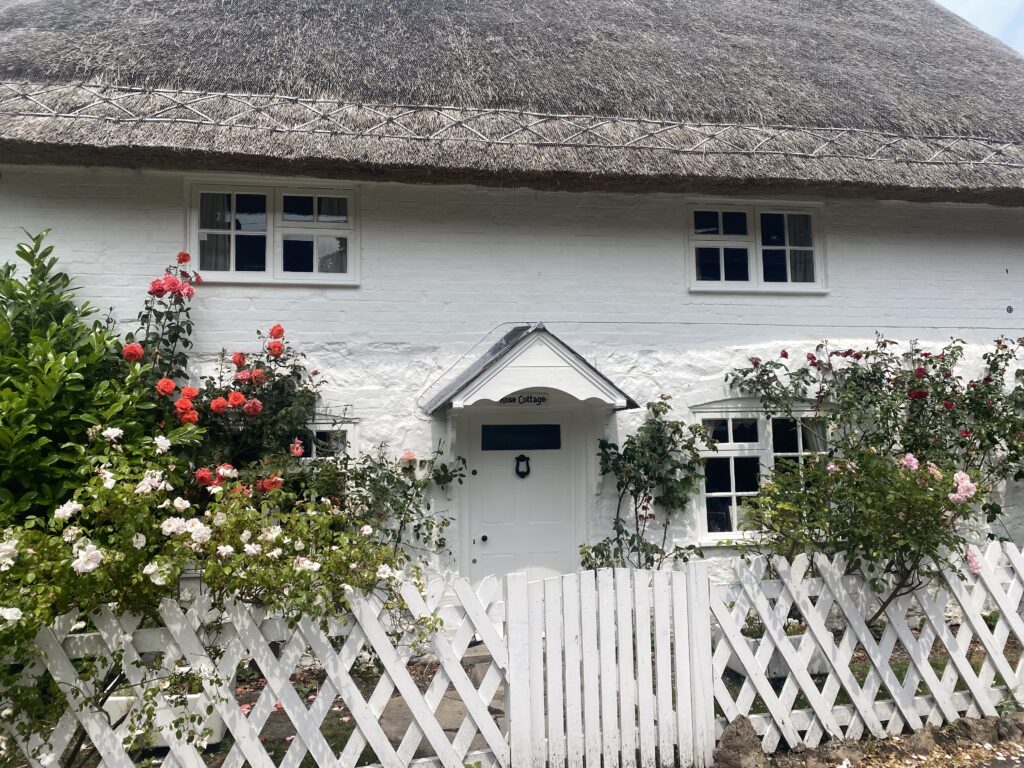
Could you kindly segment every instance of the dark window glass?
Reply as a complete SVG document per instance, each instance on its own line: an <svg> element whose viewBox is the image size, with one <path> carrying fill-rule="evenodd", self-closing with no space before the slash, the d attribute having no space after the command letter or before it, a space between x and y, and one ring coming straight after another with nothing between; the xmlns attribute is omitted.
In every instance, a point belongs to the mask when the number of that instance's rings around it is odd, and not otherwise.
<svg viewBox="0 0 1024 768"><path fill-rule="evenodd" d="M715 235L719 234L719 215L717 211L694 211L694 228L695 234L711 234Z"/></svg>
<svg viewBox="0 0 1024 768"><path fill-rule="evenodd" d="M721 281L720 256L720 250L717 248L696 248L697 260L697 279L700 281Z"/></svg>
<svg viewBox="0 0 1024 768"><path fill-rule="evenodd" d="M730 462L730 458L710 458L706 460L704 471L705 475L705 489L707 493L712 493L727 492L731 491Z"/></svg>
<svg viewBox="0 0 1024 768"><path fill-rule="evenodd" d="M283 239L283 269L287 272L297 272L310 273L314 271L314 237L310 235L286 235Z"/></svg>
<svg viewBox="0 0 1024 768"><path fill-rule="evenodd" d="M749 281L749 261L747 248L724 248L724 275L726 281Z"/></svg>
<svg viewBox="0 0 1024 768"><path fill-rule="evenodd" d="M708 431L714 440L725 443L729 442L728 423L728 419L703 419L702 424Z"/></svg>
<svg viewBox="0 0 1024 768"><path fill-rule="evenodd" d="M561 446L560 424L514 424L512 425L483 425L481 432L481 446L483 451L517 451L540 450L559 450Z"/></svg>
<svg viewBox="0 0 1024 768"><path fill-rule="evenodd" d="M231 211L231 195L218 193L200 193L199 225L200 229L219 229L223 230L230 229Z"/></svg>
<svg viewBox="0 0 1024 768"><path fill-rule="evenodd" d="M316 448L315 452L317 457L339 456L344 454L347 444L347 433L343 430L317 430L314 434L316 442Z"/></svg>
<svg viewBox="0 0 1024 768"><path fill-rule="evenodd" d="M821 419L812 419L802 419L800 422L802 434L804 452L823 451L827 449L826 436L826 423Z"/></svg>
<svg viewBox="0 0 1024 768"><path fill-rule="evenodd" d="M235 229L242 231L266 231L267 216L266 201L266 196L259 194L237 194L236 199Z"/></svg>
<svg viewBox="0 0 1024 768"><path fill-rule="evenodd" d="M786 244L785 237L785 218L784 214L767 213L761 215L761 234L762 244L766 246L783 246Z"/></svg>
<svg viewBox="0 0 1024 768"><path fill-rule="evenodd" d="M746 492L756 492L759 487L759 481L760 463L758 457L738 457L734 459L735 485L735 491L739 493Z"/></svg>
<svg viewBox="0 0 1024 768"><path fill-rule="evenodd" d="M738 443L754 443L758 442L758 421L755 419L734 419L732 423L733 438L733 442Z"/></svg>
<svg viewBox="0 0 1024 768"><path fill-rule="evenodd" d="M811 215L806 214L787 214L788 245L792 247L805 247L810 248L812 244Z"/></svg>
<svg viewBox="0 0 1024 768"><path fill-rule="evenodd" d="M199 267L201 271L223 271L230 270L230 234L207 234L200 234L199 245L200 252Z"/></svg>
<svg viewBox="0 0 1024 768"><path fill-rule="evenodd" d="M790 252L791 264L791 278L793 282L814 282L814 266L813 251L803 250L794 250Z"/></svg>
<svg viewBox="0 0 1024 768"><path fill-rule="evenodd" d="M708 531L714 533L731 531L732 527L729 498L707 498L706 502Z"/></svg>
<svg viewBox="0 0 1024 768"><path fill-rule="evenodd" d="M317 197L317 220L321 222L348 222L347 203L347 199L343 197Z"/></svg>
<svg viewBox="0 0 1024 768"><path fill-rule="evenodd" d="M727 211L722 213L722 226L723 234L728 235L746 236L748 232L747 225L747 214L744 212L733 212Z"/></svg>
<svg viewBox="0 0 1024 768"><path fill-rule="evenodd" d="M235 271L265 271L266 265L266 237L262 235L240 235L235 237Z"/></svg>
<svg viewBox="0 0 1024 768"><path fill-rule="evenodd" d="M786 250L763 250L763 262L764 278L765 282L787 282Z"/></svg>
<svg viewBox="0 0 1024 768"><path fill-rule="evenodd" d="M797 430L797 422L792 419L772 419L773 453L797 453L799 449Z"/></svg>
<svg viewBox="0 0 1024 768"><path fill-rule="evenodd" d="M282 218L286 221L312 222L314 218L314 198L311 196L283 195Z"/></svg>

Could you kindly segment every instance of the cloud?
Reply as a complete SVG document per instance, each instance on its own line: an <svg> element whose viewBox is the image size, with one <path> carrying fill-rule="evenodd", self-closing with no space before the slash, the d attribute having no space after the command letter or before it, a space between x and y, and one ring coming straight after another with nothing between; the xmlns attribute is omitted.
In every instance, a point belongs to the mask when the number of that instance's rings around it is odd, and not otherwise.
<svg viewBox="0 0 1024 768"><path fill-rule="evenodd" d="M1012 47L1024 53L1024 0L937 0L943 5L983 30L999 38Z"/></svg>

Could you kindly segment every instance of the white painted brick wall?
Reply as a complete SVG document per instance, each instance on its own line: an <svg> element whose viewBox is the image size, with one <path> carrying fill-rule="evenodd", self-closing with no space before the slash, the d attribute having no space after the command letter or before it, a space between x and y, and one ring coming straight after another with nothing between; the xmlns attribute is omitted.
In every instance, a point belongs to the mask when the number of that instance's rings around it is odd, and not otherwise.
<svg viewBox="0 0 1024 768"><path fill-rule="evenodd" d="M771 355L783 346L804 351L820 339L865 340L877 330L900 340L915 338L938 343L956 335L978 344L1001 334L1020 336L1024 301L1024 210L971 206L831 201L821 209L830 291L826 296L688 293L685 272L686 199L682 196L548 193L463 187L361 184L357 185L362 249L362 282L358 288L329 287L205 285L194 300L201 355L252 344L254 330L279 321L330 381L329 399L352 405L364 449L384 440L397 448L427 449L443 430L418 415L417 400L450 369L466 366L513 323L541 320L641 403L665 391L685 405L719 384L726 371L752 354ZM49 228L63 266L76 276L82 295L130 322L138 310L146 285L186 242L185 176L171 173L8 166L0 169L0 252L11 255L22 231ZM601 534L611 507L608 498L594 504L592 535ZM622 431L636 421L636 413L620 417Z"/></svg>

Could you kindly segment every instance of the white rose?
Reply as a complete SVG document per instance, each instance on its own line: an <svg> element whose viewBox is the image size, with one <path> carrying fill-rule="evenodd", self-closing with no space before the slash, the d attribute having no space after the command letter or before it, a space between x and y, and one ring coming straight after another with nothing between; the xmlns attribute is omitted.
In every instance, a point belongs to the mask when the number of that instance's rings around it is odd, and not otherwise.
<svg viewBox="0 0 1024 768"><path fill-rule="evenodd" d="M170 440L166 437L161 435L155 438L154 441L156 448L155 452L158 454L164 454L169 450L172 444Z"/></svg>
<svg viewBox="0 0 1024 768"><path fill-rule="evenodd" d="M115 487L116 481L115 477L111 471L107 469L101 469L98 474L103 478L103 483L104 488L109 490Z"/></svg>
<svg viewBox="0 0 1024 768"><path fill-rule="evenodd" d="M192 541L198 544L203 544L210 541L212 533L212 529L206 525L200 524L195 526L191 533Z"/></svg>
<svg viewBox="0 0 1024 768"><path fill-rule="evenodd" d="M211 495L216 495L222 492L223 490L222 486L218 485L211 485L206 488L207 492Z"/></svg>
<svg viewBox="0 0 1024 768"><path fill-rule="evenodd" d="M0 608L0 618L1 618L8 622L14 622L18 621L24 616L20 609L13 607L10 608Z"/></svg>
<svg viewBox="0 0 1024 768"><path fill-rule="evenodd" d="M361 535L365 536L369 536L373 534L373 528L369 524L363 526L360 530Z"/></svg>
<svg viewBox="0 0 1024 768"><path fill-rule="evenodd" d="M76 526L68 526L62 533L62 537L66 543L70 543L77 539L81 532L80 528Z"/></svg>
<svg viewBox="0 0 1024 768"><path fill-rule="evenodd" d="M304 550L305 546L303 542L298 540L296 541L295 541L293 546L296 551L300 551Z"/></svg>
<svg viewBox="0 0 1024 768"><path fill-rule="evenodd" d="M244 543L249 542L253 534L248 530L244 530L240 535L240 540Z"/></svg>
<svg viewBox="0 0 1024 768"><path fill-rule="evenodd" d="M86 623L83 621L77 621L71 626L70 631L75 632L82 630L86 627Z"/></svg>
<svg viewBox="0 0 1024 768"><path fill-rule="evenodd" d="M82 504L72 500L67 502L56 509L54 513L54 519L63 520L69 519L73 515L82 510Z"/></svg>
<svg viewBox="0 0 1024 768"><path fill-rule="evenodd" d="M11 718L13 714L13 709L10 707L8 707L1 711L0 712L0 718L5 720Z"/></svg>
<svg viewBox="0 0 1024 768"><path fill-rule="evenodd" d="M391 567L386 564L382 564L377 568L376 576L378 580L384 580L389 579L395 574Z"/></svg>
<svg viewBox="0 0 1024 768"><path fill-rule="evenodd" d="M271 542L276 540L280 535L282 531L281 526L273 526L262 529L261 538L265 541Z"/></svg>
<svg viewBox="0 0 1024 768"><path fill-rule="evenodd" d="M83 574L96 570L104 559L103 553L96 547L92 544L88 544L80 549L76 558L72 563L71 567L76 573Z"/></svg>
<svg viewBox="0 0 1024 768"><path fill-rule="evenodd" d="M166 536L183 533L186 529L186 523L184 519L179 517L171 517L164 520L161 524L161 531Z"/></svg>
<svg viewBox="0 0 1024 768"><path fill-rule="evenodd" d="M146 543L146 537L140 533L136 533L132 538L131 542L134 548L139 549L143 548Z"/></svg>
<svg viewBox="0 0 1024 768"><path fill-rule="evenodd" d="M252 556L258 555L262 550L262 548L259 544L247 543L244 547L245 554Z"/></svg>
<svg viewBox="0 0 1024 768"><path fill-rule="evenodd" d="M17 541L13 539L0 542L0 571L7 571L12 567L18 554Z"/></svg>
<svg viewBox="0 0 1024 768"><path fill-rule="evenodd" d="M297 556L294 562L294 568L299 571L319 571L321 568L321 564L313 561L303 556Z"/></svg>
<svg viewBox="0 0 1024 768"><path fill-rule="evenodd" d="M176 497L173 501L173 507L179 511L184 511L190 508L191 506L190 502L186 500L181 497Z"/></svg>
<svg viewBox="0 0 1024 768"><path fill-rule="evenodd" d="M226 557L232 555L235 551L232 545L222 545L217 547L217 554L221 557Z"/></svg>
<svg viewBox="0 0 1024 768"><path fill-rule="evenodd" d="M122 429L114 427L111 427L103 430L100 434L109 441L113 442L120 439L124 434Z"/></svg>
<svg viewBox="0 0 1024 768"><path fill-rule="evenodd" d="M266 555L269 559L276 560L283 554L283 548L277 547L270 551Z"/></svg>
<svg viewBox="0 0 1024 768"><path fill-rule="evenodd" d="M143 569L143 574L149 577L152 582L158 586L162 586L166 584L167 575L166 571L154 562L146 565Z"/></svg>

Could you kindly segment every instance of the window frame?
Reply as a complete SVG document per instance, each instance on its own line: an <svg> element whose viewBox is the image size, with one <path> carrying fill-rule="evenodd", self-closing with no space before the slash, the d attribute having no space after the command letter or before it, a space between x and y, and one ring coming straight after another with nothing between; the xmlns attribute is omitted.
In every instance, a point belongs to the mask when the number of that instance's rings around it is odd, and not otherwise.
<svg viewBox="0 0 1024 768"><path fill-rule="evenodd" d="M318 186L265 185L246 183L227 183L222 180L194 181L189 184L188 249L195 259L195 265L206 284L272 284L334 286L358 286L360 282L361 256L359 238L358 203L355 189L348 187ZM200 268L199 248L200 236L204 233L223 234L226 230L199 229L200 195L205 194L232 194L232 206L237 194L264 194L267 200L267 226L265 234L267 241L266 270L262 272L246 272L235 270L235 230L231 230L231 270L204 270ZM347 241L347 273L305 273L284 271L283 238L286 234L345 237ZM347 202L348 222L288 222L283 219L283 199L285 195L305 196L344 197Z"/></svg>
<svg viewBox="0 0 1024 768"><path fill-rule="evenodd" d="M824 241L820 206L808 204L777 205L765 204L741 205L708 200L704 202L691 202L686 207L686 227L685 266L688 289L693 293L824 294L829 292L828 285ZM810 249L790 246L774 247L768 245L767 250L785 250L787 257L787 279L791 272L789 260L791 250L809 250L813 252L815 282L766 282L764 278L763 249L761 234L761 214L801 214L810 216L812 245ZM697 280L697 249L701 247L734 248L739 247L746 248L752 264L748 263L749 281L725 281L723 268L720 281ZM694 214L698 211L735 212L745 212L748 219L748 236L702 234L695 231Z"/></svg>
<svg viewBox="0 0 1024 768"><path fill-rule="evenodd" d="M333 419L326 416L317 415L306 427L313 434L314 438L303 460L311 461L317 458L315 436L316 432L345 432L345 438L344 455L352 455L356 442L356 431L358 424L358 420L346 417Z"/></svg>
<svg viewBox="0 0 1024 768"><path fill-rule="evenodd" d="M752 419L758 422L758 443L719 443L716 451L701 451L703 459L747 457L756 456L760 461L760 477L761 481L774 470L776 455L771 421L781 416L772 416L761 410L749 407L734 410L726 406L706 409L692 409L697 423L715 419L742 420ZM707 515L707 493L702 475L699 491L695 496L695 508L699 541L710 546L751 539L757 537L757 532L738 530L738 506L731 510L733 530L726 532L713 532L709 530ZM793 418L798 422L822 417L811 408L794 411ZM729 493L713 493L710 497L734 497L738 499L756 494L736 493L734 471L731 464L732 487ZM779 452L778 456L787 457L797 456L789 452ZM802 435L798 428L798 446L803 446ZM818 452L805 450L800 456Z"/></svg>

